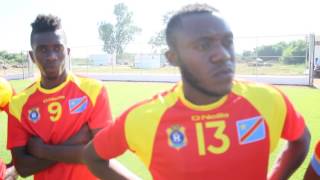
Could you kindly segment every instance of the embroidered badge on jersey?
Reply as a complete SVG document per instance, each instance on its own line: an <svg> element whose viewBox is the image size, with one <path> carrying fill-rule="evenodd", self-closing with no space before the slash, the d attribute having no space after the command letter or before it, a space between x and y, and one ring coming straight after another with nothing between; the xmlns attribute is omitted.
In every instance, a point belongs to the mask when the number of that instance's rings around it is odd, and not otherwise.
<svg viewBox="0 0 320 180"><path fill-rule="evenodd" d="M31 108L28 112L28 117L31 122L36 123L40 118L39 108Z"/></svg>
<svg viewBox="0 0 320 180"><path fill-rule="evenodd" d="M265 129L265 125L264 120L261 116L255 116L257 117L247 118L249 119L238 120L236 124L237 124L238 139L240 144L246 144L255 142L264 139L266 135Z"/></svg>
<svg viewBox="0 0 320 180"><path fill-rule="evenodd" d="M88 103L88 99L87 96L83 96L83 97L71 99L69 101L69 109L71 114L75 114L83 112L87 107Z"/></svg>
<svg viewBox="0 0 320 180"><path fill-rule="evenodd" d="M174 125L167 129L168 139L169 146L178 150L179 150L185 146L186 146L187 142L187 136L186 138L185 128L179 125Z"/></svg>

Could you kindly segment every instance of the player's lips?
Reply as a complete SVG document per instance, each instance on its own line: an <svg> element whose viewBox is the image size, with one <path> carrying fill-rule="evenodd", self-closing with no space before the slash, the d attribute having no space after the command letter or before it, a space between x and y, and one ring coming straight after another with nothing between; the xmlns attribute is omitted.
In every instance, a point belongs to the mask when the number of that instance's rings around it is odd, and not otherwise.
<svg viewBox="0 0 320 180"><path fill-rule="evenodd" d="M232 78L234 75L234 70L231 68L220 68L212 74L214 77L219 77L224 78L222 77L228 78Z"/></svg>
<svg viewBox="0 0 320 180"><path fill-rule="evenodd" d="M57 65L47 65L44 67L45 71L50 72L55 72L59 70L59 66Z"/></svg>
<svg viewBox="0 0 320 180"><path fill-rule="evenodd" d="M59 63L48 63L43 66L47 69L51 69L58 68L59 67Z"/></svg>

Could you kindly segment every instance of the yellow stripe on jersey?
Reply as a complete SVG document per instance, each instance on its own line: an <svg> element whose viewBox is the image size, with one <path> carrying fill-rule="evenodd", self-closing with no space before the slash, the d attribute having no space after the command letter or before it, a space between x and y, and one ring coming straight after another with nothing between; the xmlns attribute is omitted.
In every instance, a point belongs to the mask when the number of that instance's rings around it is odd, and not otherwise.
<svg viewBox="0 0 320 180"><path fill-rule="evenodd" d="M7 105L11 98L13 94L12 88L11 87L8 81L2 78L0 78L0 107L2 108Z"/></svg>
<svg viewBox="0 0 320 180"><path fill-rule="evenodd" d="M47 94L52 94L59 91L60 90L64 87L65 87L68 82L69 82L72 75L70 72L67 76L65 81L61 84L56 87L55 87L51 89L46 89L42 87L41 88L40 80L41 82L41 78L38 79L36 83L38 88L40 92Z"/></svg>
<svg viewBox="0 0 320 180"><path fill-rule="evenodd" d="M245 83L237 81L234 81L234 85L232 91L236 94L243 97L249 101L256 109L262 116L266 121L269 128L270 138L270 153L274 150L281 136L282 131L285 121L287 111L284 98L279 91L274 88L270 86L266 85L251 83ZM271 108L268 107L268 104L272 104L275 106Z"/></svg>
<svg viewBox="0 0 320 180"><path fill-rule="evenodd" d="M97 98L103 86L102 82L101 82L97 80L83 77L79 77L72 75L71 76L71 81L72 81L78 85L80 89L86 93L89 97L93 105L95 105Z"/></svg>
<svg viewBox="0 0 320 180"><path fill-rule="evenodd" d="M128 145L131 150L136 153L138 157L140 157L146 166L149 167L152 155L153 145L156 132L162 116L165 111L169 108L174 105L178 98L177 97L176 92L171 92L164 96L159 95L154 99L141 106L139 106L132 111L128 114L125 123L125 134ZM174 91L178 90L176 87Z"/></svg>
<svg viewBox="0 0 320 180"><path fill-rule="evenodd" d="M183 103L185 105L191 109L201 111L208 111L217 108L223 104L227 99L227 96L225 96L220 99L216 102L210 104L204 105L198 105L194 104L185 98L183 90L182 83L179 83L178 86L178 91L179 97Z"/></svg>
<svg viewBox="0 0 320 180"><path fill-rule="evenodd" d="M17 120L21 121L21 116L23 107L27 101L30 96L31 95L37 90L37 86L38 85L34 84L33 85L23 91L12 97L12 99L9 105L9 110L10 114L12 114Z"/></svg>

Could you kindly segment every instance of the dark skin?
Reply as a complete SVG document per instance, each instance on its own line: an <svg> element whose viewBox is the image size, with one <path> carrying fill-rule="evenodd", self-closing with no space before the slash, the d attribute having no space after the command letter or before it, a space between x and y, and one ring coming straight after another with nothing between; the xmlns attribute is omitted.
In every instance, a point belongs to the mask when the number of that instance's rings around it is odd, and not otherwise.
<svg viewBox="0 0 320 180"><path fill-rule="evenodd" d="M312 158L304 175L304 180L320 180L320 175L318 175L316 170L318 162L317 158L318 156L317 157L318 152L317 152L319 147L318 146L320 146L320 142L319 141L317 145L316 144L316 148L315 150ZM312 159L315 158L317 159ZM313 166L314 165L316 166Z"/></svg>
<svg viewBox="0 0 320 180"><path fill-rule="evenodd" d="M320 180L320 176L318 176L316 172L311 165L310 163L309 165L304 176L304 180Z"/></svg>
<svg viewBox="0 0 320 180"><path fill-rule="evenodd" d="M45 145L38 137L32 137L29 142L27 146L12 148L12 154L16 168L19 174L23 177L25 177L33 174L47 168L51 166L57 162L64 162L55 159L49 160L46 156L52 155L50 149L47 153L46 151L49 145ZM67 156L65 154L71 155L71 154L82 154L82 150L77 150L80 152L73 151L72 147L76 149L80 147L83 148L85 144L91 140L92 135L88 126L84 125L78 132L78 133L69 138L66 142L60 145L56 145L55 152L53 152L59 154L54 156L62 155L60 156ZM77 159L72 155L72 157L68 157L63 161L67 161L72 158L76 161L82 162L82 158ZM37 153L42 154L43 158L39 158ZM65 151L65 147L70 147L69 151Z"/></svg>
<svg viewBox="0 0 320 180"><path fill-rule="evenodd" d="M304 133L300 138L294 141L290 141L286 142L286 146L285 147L279 155L279 156L276 161L276 163L272 170L268 175L268 180L287 180L298 168L303 162L307 155L309 149L310 139L310 134L309 130L305 127Z"/></svg>
<svg viewBox="0 0 320 180"><path fill-rule="evenodd" d="M81 163L83 162L82 157L82 151L84 147L84 145L88 143L92 138L92 133L88 126L84 125L76 135L68 140L62 145L51 145L43 143L43 141L38 137L33 137L29 140L28 145L28 152L35 157L40 158L38 159L43 159L60 162L71 163ZM93 130L93 135L94 135L101 129L95 129L97 130Z"/></svg>
<svg viewBox="0 0 320 180"><path fill-rule="evenodd" d="M15 165L18 172L21 176L28 176L38 172L51 166L57 162L74 163L82 163L82 156L84 145L101 129L89 129L87 125L84 125L77 134L73 136L65 142L63 144L55 145L44 144L42 140L38 137L31 137L27 145L26 146L18 147L12 149L12 154ZM40 83L43 88L47 89L51 89L60 85L66 80L67 74L65 63L66 57L68 57L70 52L69 48L66 47L66 42L63 30L60 29L53 32L48 32L35 34L32 38L32 51L29 52L33 62L38 66L41 74L41 79Z"/></svg>
<svg viewBox="0 0 320 180"><path fill-rule="evenodd" d="M40 71L41 75L41 86L46 89L51 89L59 85L65 81L67 76L67 72L66 70L65 63L66 57L70 56L70 49L66 45L66 41L64 32L60 29L53 32L47 32L35 34L33 36L32 51L29 51L29 54L32 60L38 67Z"/></svg>
<svg viewBox="0 0 320 180"><path fill-rule="evenodd" d="M230 92L235 69L235 60L233 44L233 36L232 32L228 26L221 17L217 14L214 16L208 14L202 14L190 15L182 18L182 28L177 30L175 34L175 40L174 47L170 47L170 50L166 52L166 57L172 65L179 67L182 75L183 87L184 93L187 99L193 103L199 105L208 104L218 100L229 92Z"/></svg>
<svg viewBox="0 0 320 180"><path fill-rule="evenodd" d="M101 179L115 180L119 180L132 179L130 180L136 179L140 179L140 178L136 176L124 168L123 168L116 163L109 160L104 160L99 157L96 152L92 143L91 141L85 148L84 155L84 160L88 167L91 172L96 176Z"/></svg>

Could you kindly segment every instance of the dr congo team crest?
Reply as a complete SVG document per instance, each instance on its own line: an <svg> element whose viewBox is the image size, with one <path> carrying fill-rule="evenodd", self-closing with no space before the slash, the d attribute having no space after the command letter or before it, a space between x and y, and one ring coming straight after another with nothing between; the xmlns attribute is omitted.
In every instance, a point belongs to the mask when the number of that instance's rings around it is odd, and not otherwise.
<svg viewBox="0 0 320 180"><path fill-rule="evenodd" d="M40 115L39 108L31 108L28 112L28 117L31 122L35 123L40 119Z"/></svg>
<svg viewBox="0 0 320 180"><path fill-rule="evenodd" d="M187 142L187 137L185 132L185 128L182 126L178 125L174 125L167 129L168 140L169 146L178 150L186 146Z"/></svg>

